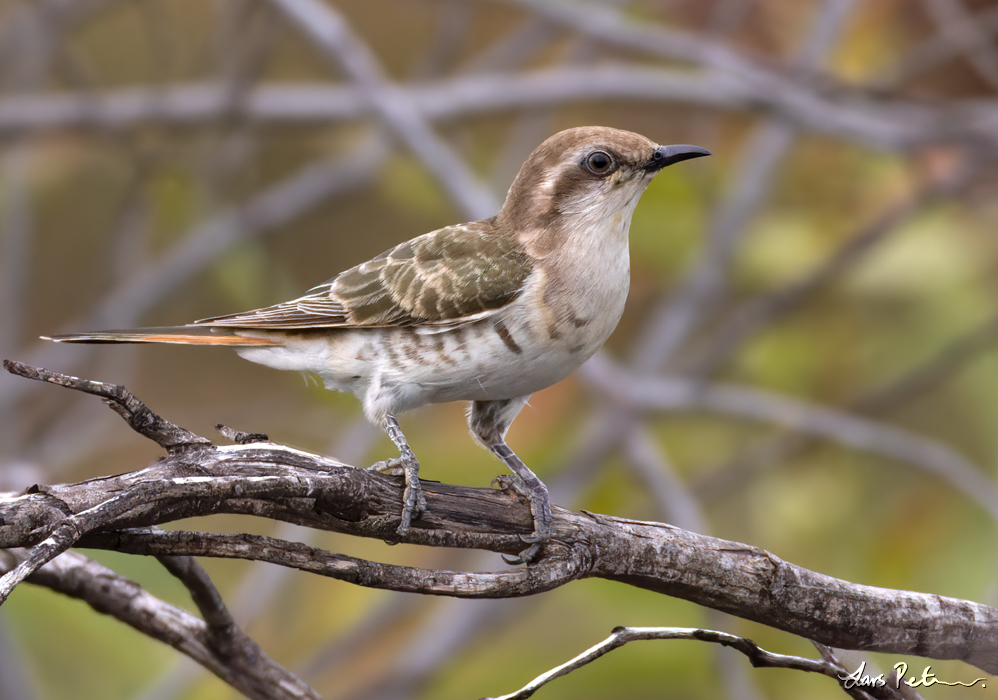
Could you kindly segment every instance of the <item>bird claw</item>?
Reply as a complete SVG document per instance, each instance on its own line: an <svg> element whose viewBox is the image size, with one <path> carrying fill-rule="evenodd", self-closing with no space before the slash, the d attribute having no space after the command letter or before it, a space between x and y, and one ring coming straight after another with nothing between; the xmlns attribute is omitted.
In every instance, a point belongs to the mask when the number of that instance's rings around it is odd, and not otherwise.
<svg viewBox="0 0 998 700"><path fill-rule="evenodd" d="M540 552L542 545L550 538L550 515L545 516L543 510L536 512L534 494L520 477L514 474L498 475L492 482L492 485L504 490L509 489L526 500L530 505L534 523L535 531L528 535L518 534L520 541L529 546L515 556L501 555L504 561L509 565L530 564L536 560Z"/></svg>
<svg viewBox="0 0 998 700"><path fill-rule="evenodd" d="M385 418L383 427L400 452L400 457L385 460L370 467L382 473L403 476L404 480L403 505L401 513L400 523L396 531L399 536L404 536L408 533L412 520L417 518L425 512L427 507L426 501L420 487L418 476L419 464L404 436L394 416L389 414Z"/></svg>
<svg viewBox="0 0 998 700"><path fill-rule="evenodd" d="M410 528L411 521L418 518L426 511L427 507L426 501L419 484L418 479L414 479L411 483L406 474L406 484L403 495L403 506L401 516L401 521L396 531L398 535L403 536L407 534Z"/></svg>
<svg viewBox="0 0 998 700"><path fill-rule="evenodd" d="M426 511L427 505L417 476L419 464L415 465L401 457L385 459L366 468L370 471L374 471L391 476L400 476L404 478L403 504L401 514L401 521L395 532L400 536L404 536L409 532L412 520L417 519Z"/></svg>
<svg viewBox="0 0 998 700"><path fill-rule="evenodd" d="M392 476L402 476L405 472L405 462L400 457L396 457L380 461L367 467L366 470L373 471Z"/></svg>
<svg viewBox="0 0 998 700"><path fill-rule="evenodd" d="M531 545L514 556L501 555L505 563L512 566L523 564L528 565L536 561L542 545L537 536L526 536L520 535L521 541L527 542L534 541Z"/></svg>
<svg viewBox="0 0 998 700"><path fill-rule="evenodd" d="M500 474L492 480L491 485L503 490L511 490L519 496L529 501L531 497L531 492L521 478L514 474Z"/></svg>

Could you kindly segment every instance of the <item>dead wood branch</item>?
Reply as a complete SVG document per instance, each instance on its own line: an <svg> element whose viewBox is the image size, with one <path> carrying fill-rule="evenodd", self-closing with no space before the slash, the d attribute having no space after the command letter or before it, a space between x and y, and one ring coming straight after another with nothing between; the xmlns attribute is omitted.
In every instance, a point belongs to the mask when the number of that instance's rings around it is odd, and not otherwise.
<svg viewBox="0 0 998 700"><path fill-rule="evenodd" d="M667 525L555 508L553 535L538 563L522 569L485 573L445 572L381 564L345 557L302 545L263 537L156 531L148 528L187 517L225 513L241 513L365 537L438 546L475 548L505 553L518 552L531 523L528 507L506 491L424 483L429 508L404 539L395 536L402 488L398 480L270 442L219 446L180 429L152 413L142 422L134 419L148 409L123 388L80 380L6 361L8 371L105 396L137 431L169 446L167 456L143 470L71 484L39 486L0 499L0 548L29 548L26 556L0 580L9 589L65 549L77 544L159 556L213 556L267 561L367 586L459 597L490 598L532 595L587 577L605 578L688 600L836 647L962 660L988 672L998 672L998 610L976 603L933 595L858 585L798 567L756 547L689 532Z"/></svg>

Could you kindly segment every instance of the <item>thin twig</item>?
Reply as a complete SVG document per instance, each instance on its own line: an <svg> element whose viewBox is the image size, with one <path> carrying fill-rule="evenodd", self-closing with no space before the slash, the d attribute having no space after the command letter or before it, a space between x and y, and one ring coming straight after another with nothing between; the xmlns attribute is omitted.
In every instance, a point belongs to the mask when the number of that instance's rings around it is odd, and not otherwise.
<svg viewBox="0 0 998 700"><path fill-rule="evenodd" d="M765 650L749 639L718 631L696 628L661 627L657 628L631 627L617 627L608 638L561 665L539 676L516 692L484 700L525 700L533 696L541 687L594 661L613 650L633 641L666 640L678 639L711 642L735 649L745 655L754 667L784 668L822 674L841 682L841 669L829 662L773 653Z"/></svg>
<svg viewBox="0 0 998 700"><path fill-rule="evenodd" d="M12 374L34 380L43 381L101 397L116 412L137 432L155 442L169 452L187 449L195 445L211 445L210 441L180 427L154 413L142 402L123 386L81 379L31 366L25 363L4 359L2 367Z"/></svg>

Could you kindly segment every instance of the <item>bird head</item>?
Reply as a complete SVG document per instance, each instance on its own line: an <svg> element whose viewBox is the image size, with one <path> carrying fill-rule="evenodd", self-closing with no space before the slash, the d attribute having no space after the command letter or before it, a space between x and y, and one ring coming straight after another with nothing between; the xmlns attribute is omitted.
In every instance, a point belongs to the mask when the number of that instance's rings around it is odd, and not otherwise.
<svg viewBox="0 0 998 700"><path fill-rule="evenodd" d="M624 233L638 199L653 177L664 167L684 160L710 155L705 149L688 145L660 145L636 133L604 127L579 127L560 132L547 139L528 157L511 186L497 220L501 229L530 237L539 243L536 231L548 232L539 239L560 238L558 232L567 228L591 228L616 223L621 225Z"/></svg>

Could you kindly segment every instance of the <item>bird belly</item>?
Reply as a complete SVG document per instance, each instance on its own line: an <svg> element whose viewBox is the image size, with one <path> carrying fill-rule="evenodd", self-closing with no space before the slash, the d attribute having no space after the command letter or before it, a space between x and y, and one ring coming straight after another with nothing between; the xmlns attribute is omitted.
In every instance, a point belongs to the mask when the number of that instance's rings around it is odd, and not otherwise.
<svg viewBox="0 0 998 700"><path fill-rule="evenodd" d="M426 404L462 400L497 400L525 396L554 384L579 367L604 342L574 336L552 338L546 335L547 327L540 333L531 320L510 313L437 333L419 332L397 338L399 344L410 348L414 358L409 365L403 361L401 373L391 373L395 382L417 384Z"/></svg>
<svg viewBox="0 0 998 700"><path fill-rule="evenodd" d="M242 358L274 368L318 374L327 388L353 394L361 400L367 417L374 421L428 404L462 400L499 400L527 395L556 383L580 366L601 345L605 337L589 338L585 327L550 337L551 327L527 319L517 322L515 317L498 316L451 328L416 327L347 329L329 329L287 336L283 346L238 348L237 352Z"/></svg>

